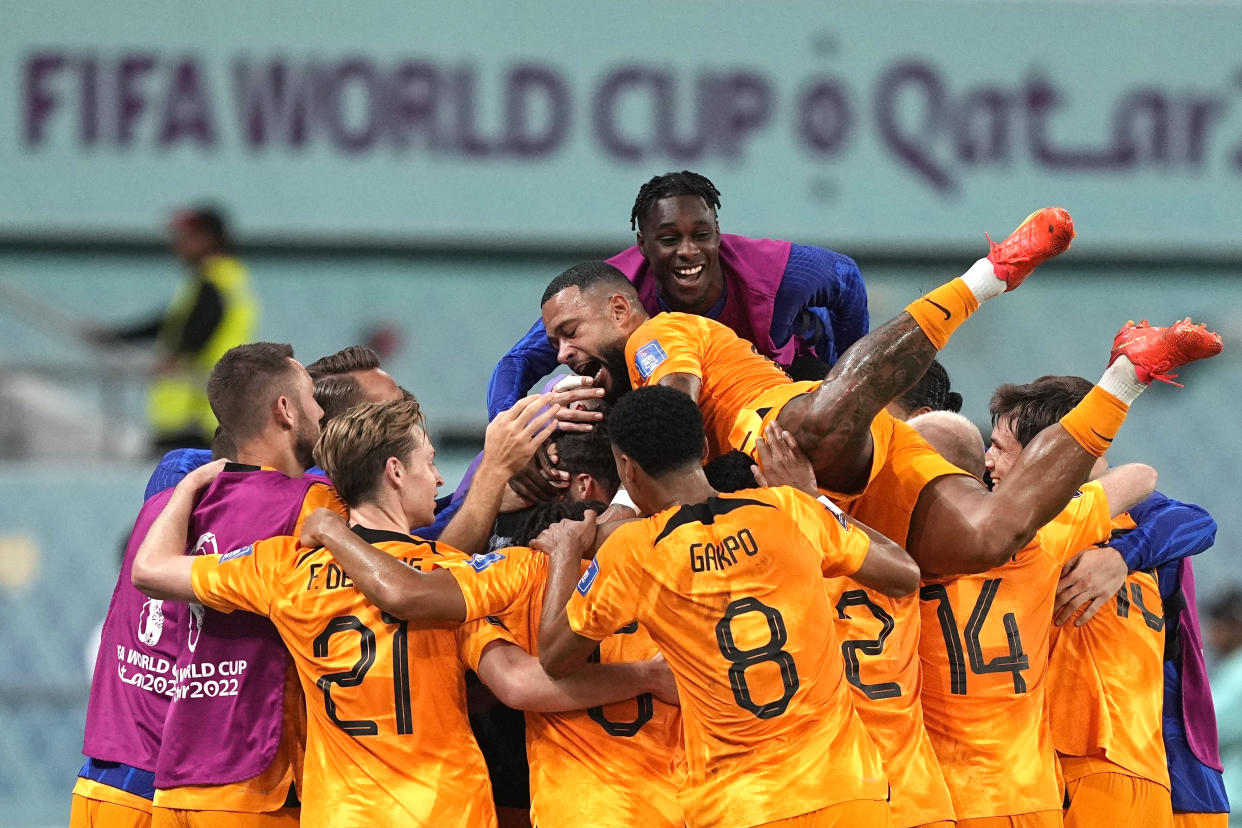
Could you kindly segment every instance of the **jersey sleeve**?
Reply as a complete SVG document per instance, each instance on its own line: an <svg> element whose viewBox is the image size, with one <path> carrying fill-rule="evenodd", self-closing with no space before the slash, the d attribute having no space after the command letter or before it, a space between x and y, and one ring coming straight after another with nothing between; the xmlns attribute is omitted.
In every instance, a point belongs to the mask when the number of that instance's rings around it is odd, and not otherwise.
<svg viewBox="0 0 1242 828"><path fill-rule="evenodd" d="M482 619L462 625L457 631L457 636L459 656L467 668L477 672L483 652L490 643L500 641L516 645L514 638L499 620Z"/></svg>
<svg viewBox="0 0 1242 828"><path fill-rule="evenodd" d="M651 318L630 336L626 347L627 363L631 384L634 388L656 384L669 374L684 373L702 378L702 359L706 336L694 319L687 318L681 314L661 313Z"/></svg>
<svg viewBox="0 0 1242 828"><path fill-rule="evenodd" d="M1203 552L1214 543L1217 525L1212 516L1199 506L1184 503L1168 498L1159 492L1155 492L1128 513L1136 524L1133 529L1112 539L1109 545L1121 555L1131 571L1153 569L1164 564Z"/></svg>
<svg viewBox="0 0 1242 828"><path fill-rule="evenodd" d="M537 320L524 337L505 354L496 365L490 380L487 395L487 404L489 420L513 406L538 379L552 372L557 366L557 351L548 338L542 320Z"/></svg>
<svg viewBox="0 0 1242 828"><path fill-rule="evenodd" d="M636 548L651 548L650 540L643 536L643 524L634 522L617 529L606 541L580 578L566 606L569 626L577 634L595 640L602 640L623 626L635 620L642 597L642 569L631 549Z"/></svg>
<svg viewBox="0 0 1242 828"><path fill-rule="evenodd" d="M1107 540L1111 534L1112 518L1107 497L1102 486L1094 481L1083 486L1067 506L1068 518L1062 525L1064 529L1063 539L1064 543L1056 550L1063 564L1079 551Z"/></svg>
<svg viewBox="0 0 1242 828"><path fill-rule="evenodd" d="M819 357L831 364L853 343L867 333L869 325L867 295L863 279L855 261L847 256L827 249L793 244L782 280L775 299L771 333L774 343L781 347L792 335L798 335L814 348Z"/></svg>
<svg viewBox="0 0 1242 828"><path fill-rule="evenodd" d="M853 575L861 566L870 548L870 540L864 531L850 525L839 510L835 511L821 502L793 489L787 489L791 501L790 512L796 516L795 523L821 554L821 571L825 577L836 577Z"/></svg>
<svg viewBox="0 0 1242 828"><path fill-rule="evenodd" d="M506 612L510 608L527 600L534 585L542 582L541 562L536 553L526 548L514 547L436 563L437 568L445 569L452 575L461 591L466 604L466 621L471 622Z"/></svg>
<svg viewBox="0 0 1242 828"><path fill-rule="evenodd" d="M253 543L227 553L197 556L193 561L191 573L193 590L200 603L223 612L242 610L266 616L270 615L274 589L279 582L277 573L272 571L271 562L281 557L283 552L291 552L296 545L293 538L275 538Z"/></svg>

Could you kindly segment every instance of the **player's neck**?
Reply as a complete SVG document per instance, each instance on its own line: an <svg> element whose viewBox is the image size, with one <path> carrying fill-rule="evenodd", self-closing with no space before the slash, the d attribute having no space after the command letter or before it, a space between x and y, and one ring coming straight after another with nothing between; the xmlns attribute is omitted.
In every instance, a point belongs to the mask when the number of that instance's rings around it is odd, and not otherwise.
<svg viewBox="0 0 1242 828"><path fill-rule="evenodd" d="M676 506L701 503L719 493L707 482L701 468L689 473L676 473L667 475L658 480L652 480L652 499L660 503L660 510Z"/></svg>
<svg viewBox="0 0 1242 828"><path fill-rule="evenodd" d="M409 520L400 507L400 502L391 502L369 501L350 509L349 518L350 525L360 525L370 529L408 534L410 530Z"/></svg>
<svg viewBox="0 0 1242 828"><path fill-rule="evenodd" d="M306 469L298 459L292 446L282 441L273 441L261 438L237 446L236 461L244 464L274 468L288 476L296 478L304 475Z"/></svg>

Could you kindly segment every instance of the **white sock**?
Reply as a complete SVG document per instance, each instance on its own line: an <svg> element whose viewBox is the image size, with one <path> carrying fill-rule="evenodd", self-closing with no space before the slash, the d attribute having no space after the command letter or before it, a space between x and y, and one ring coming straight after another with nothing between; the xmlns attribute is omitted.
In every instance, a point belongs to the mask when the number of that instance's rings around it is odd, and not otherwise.
<svg viewBox="0 0 1242 828"><path fill-rule="evenodd" d="M976 261L961 277L977 300L981 304L1004 293L1007 287L1007 283L995 275L992 262L985 257Z"/></svg>
<svg viewBox="0 0 1242 828"><path fill-rule="evenodd" d="M1122 354L1107 368L1097 385L1104 390L1116 397L1128 406L1148 387L1138 380L1136 370L1127 356Z"/></svg>

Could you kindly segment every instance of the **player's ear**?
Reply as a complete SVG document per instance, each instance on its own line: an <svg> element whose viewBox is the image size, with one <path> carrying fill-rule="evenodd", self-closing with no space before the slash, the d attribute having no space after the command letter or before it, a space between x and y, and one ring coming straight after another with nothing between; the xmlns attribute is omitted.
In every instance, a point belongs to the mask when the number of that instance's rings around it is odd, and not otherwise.
<svg viewBox="0 0 1242 828"><path fill-rule="evenodd" d="M651 261L646 249L646 241L642 231L636 231L636 244L645 260Z"/></svg>
<svg viewBox="0 0 1242 828"><path fill-rule="evenodd" d="M392 456L387 459L384 469L384 477L387 482L395 488L399 488L402 483L405 471L404 465L399 458Z"/></svg>
<svg viewBox="0 0 1242 828"><path fill-rule="evenodd" d="M278 423L283 427L294 428L296 424L297 416L293 402L291 398L285 395L281 395L274 401L272 412Z"/></svg>
<svg viewBox="0 0 1242 828"><path fill-rule="evenodd" d="M628 318L632 313L632 309L630 301L628 297L621 293L614 293L609 297L608 308L608 314L610 319L615 322L620 322Z"/></svg>
<svg viewBox="0 0 1242 828"><path fill-rule="evenodd" d="M706 437L704 437L703 446L701 454L701 464L705 466L710 458L710 449Z"/></svg>

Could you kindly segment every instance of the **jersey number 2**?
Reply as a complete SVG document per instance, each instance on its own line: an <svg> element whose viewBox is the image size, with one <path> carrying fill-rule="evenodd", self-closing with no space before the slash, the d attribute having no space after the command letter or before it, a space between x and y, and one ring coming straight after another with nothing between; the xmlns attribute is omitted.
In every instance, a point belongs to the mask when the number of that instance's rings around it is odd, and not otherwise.
<svg viewBox="0 0 1242 828"><path fill-rule="evenodd" d="M316 658L328 657L330 640L335 634L355 632L359 635L360 656L350 669L321 676L316 683L323 694L326 715L343 731L354 736L378 735L378 723L369 719L341 719L332 696L332 686L351 687L360 685L376 660L376 634L357 617L352 615L333 618L313 643L313 653ZM408 655L408 623L384 613L381 617L385 624L397 625L397 629L393 636L392 666L395 721L397 735L413 734Z"/></svg>

